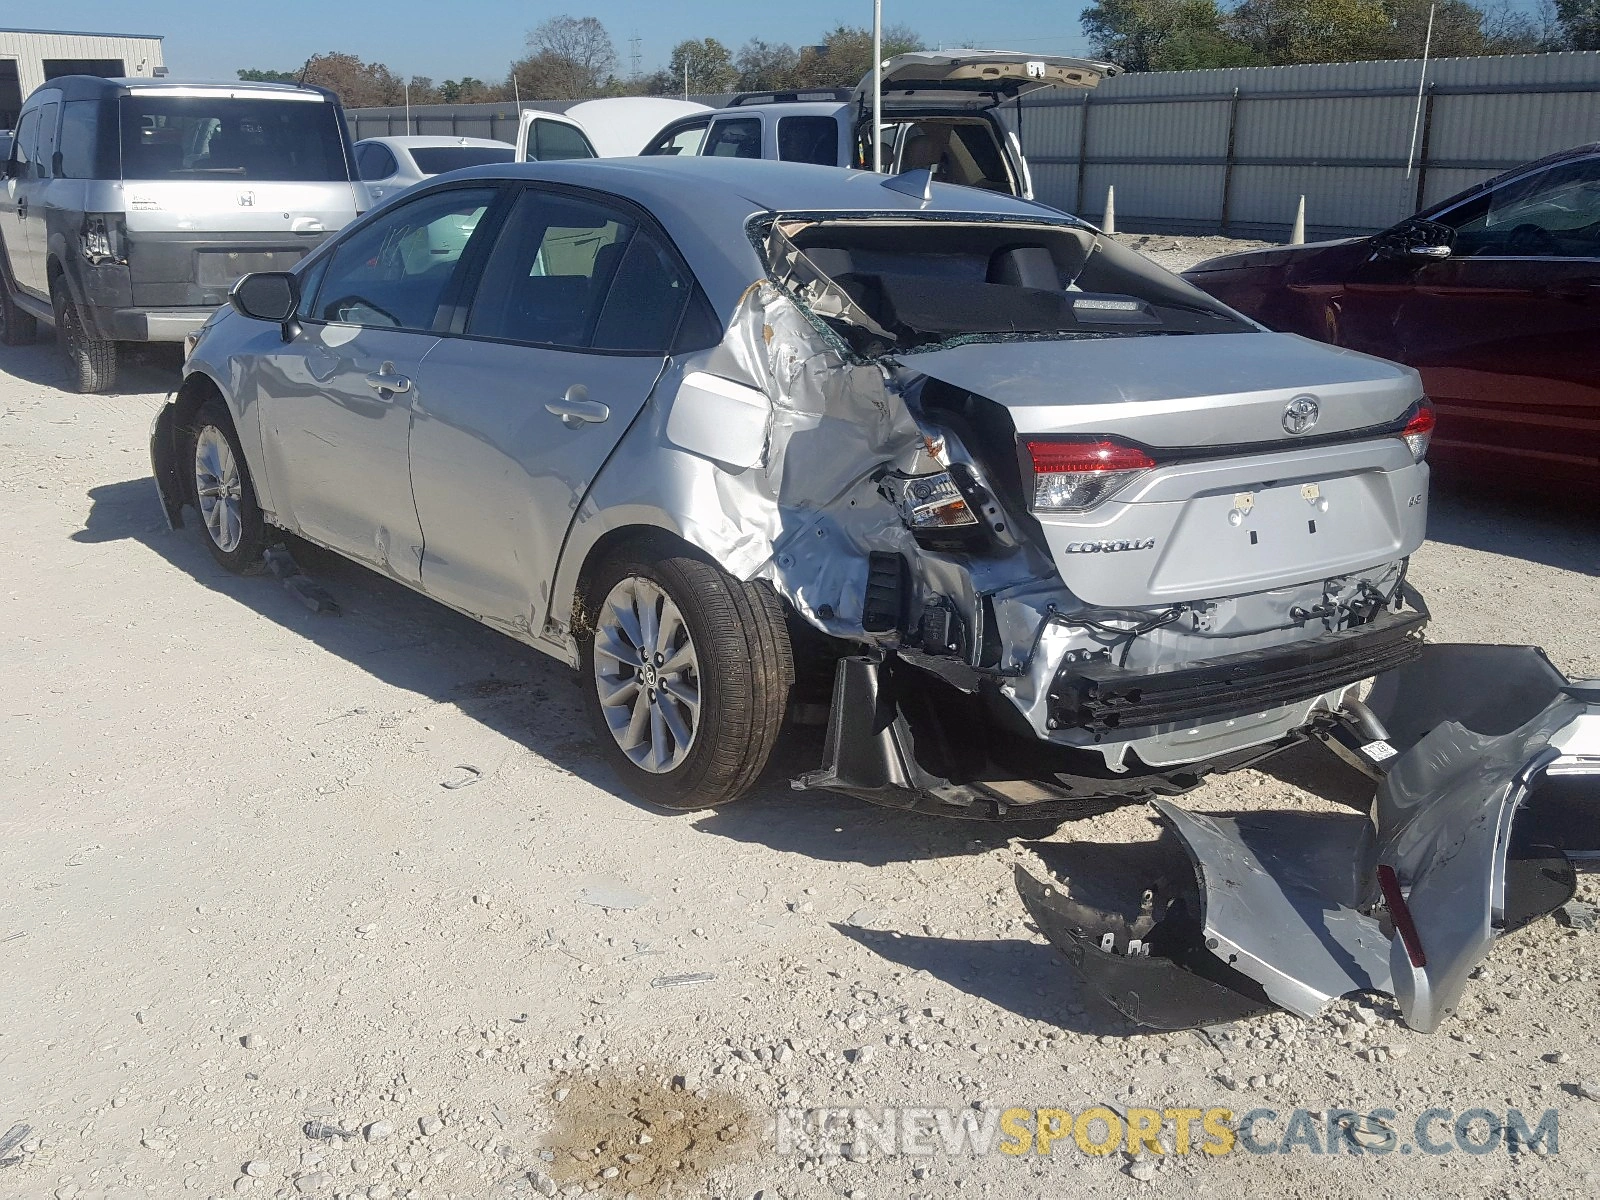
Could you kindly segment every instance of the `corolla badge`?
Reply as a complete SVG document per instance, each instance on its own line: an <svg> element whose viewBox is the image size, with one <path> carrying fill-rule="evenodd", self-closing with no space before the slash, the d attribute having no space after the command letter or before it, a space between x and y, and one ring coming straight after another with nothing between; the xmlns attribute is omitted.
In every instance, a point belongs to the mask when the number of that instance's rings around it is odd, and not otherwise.
<svg viewBox="0 0 1600 1200"><path fill-rule="evenodd" d="M1285 410L1282 420L1283 429L1291 435L1301 435L1312 429L1316 424L1320 414L1319 404L1315 398L1309 395L1302 395L1291 400Z"/></svg>
<svg viewBox="0 0 1600 1200"><path fill-rule="evenodd" d="M1068 543L1064 548L1065 552L1071 554L1096 553L1110 553L1153 549L1156 543L1154 538L1090 541Z"/></svg>

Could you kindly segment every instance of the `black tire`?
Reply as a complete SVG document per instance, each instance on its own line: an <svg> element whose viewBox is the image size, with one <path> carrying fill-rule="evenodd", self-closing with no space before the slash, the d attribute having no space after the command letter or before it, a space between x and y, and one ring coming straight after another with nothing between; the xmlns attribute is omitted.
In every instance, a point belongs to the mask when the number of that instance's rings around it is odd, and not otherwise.
<svg viewBox="0 0 1600 1200"><path fill-rule="evenodd" d="M766 583L743 583L702 559L679 554L660 558L625 552L607 561L597 570L586 600L585 630L580 637L581 685L598 744L629 788L652 802L675 809L705 808L736 801L754 785L767 763L783 725L794 680L792 653L781 602ZM595 668L595 633L603 617L602 607L615 586L631 577L647 580L665 593L681 614L696 656L700 710L686 757L671 770L655 773L632 761L605 720Z"/></svg>
<svg viewBox="0 0 1600 1200"><path fill-rule="evenodd" d="M0 259L0 344L13 346L32 344L37 338L37 320L33 315L22 310L15 302L13 285L8 266Z"/></svg>
<svg viewBox="0 0 1600 1200"><path fill-rule="evenodd" d="M197 413L187 441L186 469L191 498L199 515L204 539L216 562L231 572L242 573L260 564L266 543L266 525L255 496L250 473L227 407L220 399L207 400ZM208 429L225 441L237 470L237 541L225 546L222 540L229 540L229 535L219 535L208 518L200 491L202 470L199 458L202 447L216 444L206 436ZM226 527L231 531L236 527L230 519Z"/></svg>
<svg viewBox="0 0 1600 1200"><path fill-rule="evenodd" d="M64 284L59 281L52 291L57 343L66 369L68 390L80 393L102 393L111 390L116 384L118 362L116 341L92 336L77 306L72 300Z"/></svg>

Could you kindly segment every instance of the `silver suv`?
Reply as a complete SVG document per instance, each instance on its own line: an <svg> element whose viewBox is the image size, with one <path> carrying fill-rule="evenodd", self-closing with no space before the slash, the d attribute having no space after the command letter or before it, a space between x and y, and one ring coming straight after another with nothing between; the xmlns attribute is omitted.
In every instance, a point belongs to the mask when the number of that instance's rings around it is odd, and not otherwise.
<svg viewBox="0 0 1600 1200"><path fill-rule="evenodd" d="M200 327L241 276L255 270L287 269L365 206L352 173L348 136L340 106L331 92L280 84L193 84L170 81L69 76L50 81L27 98L6 164L0 214L0 333L8 345L33 340L38 320L55 326L72 388L92 393L115 386L118 342L177 342Z"/></svg>

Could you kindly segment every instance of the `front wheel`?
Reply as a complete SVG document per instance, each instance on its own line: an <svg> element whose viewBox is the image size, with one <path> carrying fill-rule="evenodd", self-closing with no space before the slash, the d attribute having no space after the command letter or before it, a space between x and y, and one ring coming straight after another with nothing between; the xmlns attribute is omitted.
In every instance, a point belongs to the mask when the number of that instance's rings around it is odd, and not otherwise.
<svg viewBox="0 0 1600 1200"><path fill-rule="evenodd" d="M783 724L794 676L792 654L779 600L766 584L741 582L703 560L680 555L652 561L626 555L611 560L599 571L590 595L593 631L580 642L585 702L604 752L630 788L652 801L671 808L695 809L734 801L750 789L764 768Z"/></svg>
<svg viewBox="0 0 1600 1200"><path fill-rule="evenodd" d="M201 517L209 550L224 568L239 573L259 562L265 545L265 524L230 416L221 401L213 399L204 404L197 414L190 443L195 502Z"/></svg>

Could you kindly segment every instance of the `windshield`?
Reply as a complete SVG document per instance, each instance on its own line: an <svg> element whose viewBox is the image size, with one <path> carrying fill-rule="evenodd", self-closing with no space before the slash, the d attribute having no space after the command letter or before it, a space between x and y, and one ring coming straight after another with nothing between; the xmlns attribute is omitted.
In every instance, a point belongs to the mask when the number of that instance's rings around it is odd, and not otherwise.
<svg viewBox="0 0 1600 1200"><path fill-rule="evenodd" d="M121 98L122 177L127 180L215 179L234 181L348 181L350 177L339 127L339 111L332 103L292 99L240 98L224 95L185 96L138 93Z"/></svg>
<svg viewBox="0 0 1600 1200"><path fill-rule="evenodd" d="M776 220L766 238L769 269L794 297L866 357L976 340L1093 338L1243 332L1255 327L1194 287L1087 227L940 219L793 219Z"/></svg>
<svg viewBox="0 0 1600 1200"><path fill-rule="evenodd" d="M514 156L514 148L508 145L494 147L474 146L414 147L409 152L418 168L425 175L435 175L458 169L476 166L511 162Z"/></svg>

